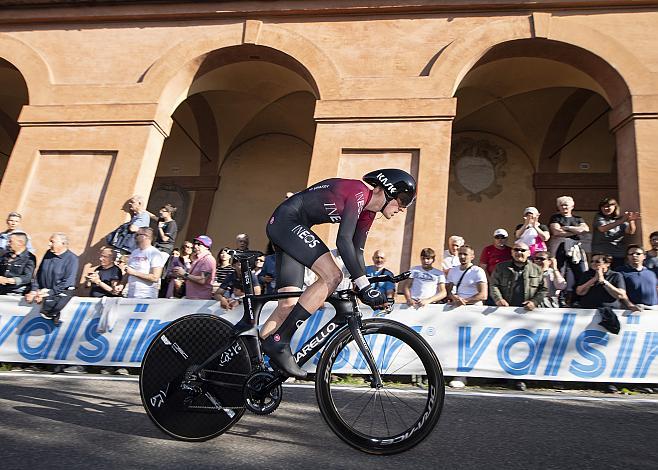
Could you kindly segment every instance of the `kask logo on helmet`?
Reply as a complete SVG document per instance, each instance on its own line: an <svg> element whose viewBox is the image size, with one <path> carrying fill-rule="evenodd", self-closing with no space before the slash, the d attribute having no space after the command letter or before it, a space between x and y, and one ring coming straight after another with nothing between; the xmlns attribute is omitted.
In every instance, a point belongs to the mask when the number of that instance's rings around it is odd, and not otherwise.
<svg viewBox="0 0 658 470"><path fill-rule="evenodd" d="M388 178L382 173L377 174L377 179L381 182L383 187L391 194L394 195L397 191L393 183L389 182Z"/></svg>

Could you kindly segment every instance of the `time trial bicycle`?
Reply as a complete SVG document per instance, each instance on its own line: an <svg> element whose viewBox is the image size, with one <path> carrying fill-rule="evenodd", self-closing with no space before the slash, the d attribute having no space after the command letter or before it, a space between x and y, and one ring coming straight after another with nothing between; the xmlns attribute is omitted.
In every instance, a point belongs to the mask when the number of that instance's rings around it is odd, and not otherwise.
<svg viewBox="0 0 658 470"><path fill-rule="evenodd" d="M384 318L363 319L354 290L342 290L331 295L326 301L335 308L335 315L293 354L300 368L321 351L315 372L315 392L321 414L330 428L348 444L364 452L375 454L392 454L408 450L426 438L439 420L444 401L445 385L441 366L434 352L421 335L406 325ZM261 351L257 328L262 307L269 301L301 296L301 291L255 296L249 269L260 252L232 250L231 255L241 262L241 277L245 293L243 318L234 325L218 316L207 314L191 314L173 321L154 337L143 358L139 385L142 402L149 417L163 431L174 438L187 441L202 441L218 436L232 427L247 410L260 415L272 413L279 405L283 396L282 384L288 377L285 373L267 366ZM387 281L396 283L410 276L407 272L397 276L378 276L369 278L371 283ZM420 388L411 383L411 376L426 378Z"/></svg>

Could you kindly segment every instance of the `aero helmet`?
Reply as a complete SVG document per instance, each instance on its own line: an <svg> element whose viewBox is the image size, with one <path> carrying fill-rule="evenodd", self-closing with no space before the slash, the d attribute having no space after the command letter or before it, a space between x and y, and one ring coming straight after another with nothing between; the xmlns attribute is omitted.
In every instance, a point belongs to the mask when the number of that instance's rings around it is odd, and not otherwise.
<svg viewBox="0 0 658 470"><path fill-rule="evenodd" d="M398 199L402 206L406 207L414 201L416 193L416 180L408 173L399 169L379 169L371 172L363 176L362 180L374 187L381 187L384 191L387 203L394 199Z"/></svg>

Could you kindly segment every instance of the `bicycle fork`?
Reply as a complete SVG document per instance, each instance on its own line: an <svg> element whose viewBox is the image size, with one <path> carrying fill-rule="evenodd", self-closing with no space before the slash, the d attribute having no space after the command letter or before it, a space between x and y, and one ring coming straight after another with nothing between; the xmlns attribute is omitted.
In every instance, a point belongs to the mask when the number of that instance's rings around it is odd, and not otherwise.
<svg viewBox="0 0 658 470"><path fill-rule="evenodd" d="M377 389L383 388L382 380L373 355L369 346L364 338L361 330L363 326L361 316L359 315L350 315L348 318L348 325L355 341L359 349L363 355L369 367L372 374L371 387Z"/></svg>

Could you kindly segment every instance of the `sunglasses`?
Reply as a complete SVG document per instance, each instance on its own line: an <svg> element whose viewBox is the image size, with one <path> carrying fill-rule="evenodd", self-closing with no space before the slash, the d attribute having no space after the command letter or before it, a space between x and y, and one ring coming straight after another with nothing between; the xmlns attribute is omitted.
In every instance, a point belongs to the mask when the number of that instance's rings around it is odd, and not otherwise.
<svg viewBox="0 0 658 470"><path fill-rule="evenodd" d="M519 248L513 248L513 251L520 253L524 253L528 251L527 249Z"/></svg>
<svg viewBox="0 0 658 470"><path fill-rule="evenodd" d="M532 259L536 262L538 262L536 261L542 262L547 260L549 258L543 257L536 257Z"/></svg>
<svg viewBox="0 0 658 470"><path fill-rule="evenodd" d="M412 204L415 198L415 196L405 192L403 192L398 195L396 199L399 207L403 209L405 209Z"/></svg>
<svg viewBox="0 0 658 470"><path fill-rule="evenodd" d="M508 237L501 235L497 235L493 238L498 239L504 239L508 238Z"/></svg>
<svg viewBox="0 0 658 470"><path fill-rule="evenodd" d="M590 262L593 264L608 264L608 261L604 259L594 259Z"/></svg>

